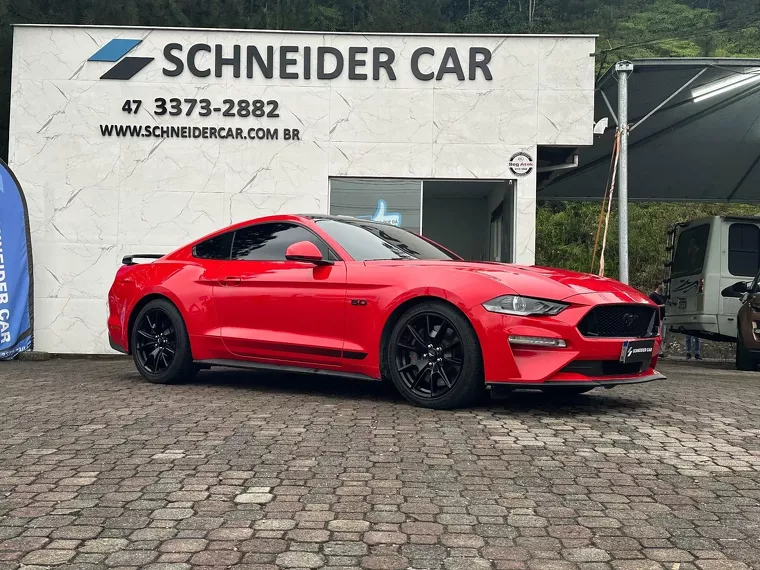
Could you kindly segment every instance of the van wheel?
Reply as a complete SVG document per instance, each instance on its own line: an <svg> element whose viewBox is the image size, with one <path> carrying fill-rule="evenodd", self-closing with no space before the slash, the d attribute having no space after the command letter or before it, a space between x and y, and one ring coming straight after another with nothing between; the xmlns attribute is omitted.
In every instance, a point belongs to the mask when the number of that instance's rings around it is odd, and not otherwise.
<svg viewBox="0 0 760 570"><path fill-rule="evenodd" d="M749 352L744 345L740 332L737 336L736 353L736 369L742 371L756 371L758 366L758 361L751 357Z"/></svg>

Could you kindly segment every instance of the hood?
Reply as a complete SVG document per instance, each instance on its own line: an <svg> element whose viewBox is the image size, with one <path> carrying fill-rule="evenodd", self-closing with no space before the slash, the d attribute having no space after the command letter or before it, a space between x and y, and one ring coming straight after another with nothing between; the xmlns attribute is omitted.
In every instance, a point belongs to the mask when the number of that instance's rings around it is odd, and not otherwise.
<svg viewBox="0 0 760 570"><path fill-rule="evenodd" d="M541 291L541 294L535 293L536 296L543 296L550 299L563 300L578 295L609 294L611 302L629 302L634 303L649 302L648 297L636 289L616 280L595 275L548 267L484 263L480 272L498 279L510 288L518 289L523 294L531 294L526 292Z"/></svg>
<svg viewBox="0 0 760 570"><path fill-rule="evenodd" d="M383 262L401 266L415 265L430 266L472 272L497 281L518 294L543 298L551 300L564 300L579 295L606 294L609 302L649 303L648 297L634 288L613 279L561 269L536 266L526 266L493 262L427 261L407 261L398 262Z"/></svg>

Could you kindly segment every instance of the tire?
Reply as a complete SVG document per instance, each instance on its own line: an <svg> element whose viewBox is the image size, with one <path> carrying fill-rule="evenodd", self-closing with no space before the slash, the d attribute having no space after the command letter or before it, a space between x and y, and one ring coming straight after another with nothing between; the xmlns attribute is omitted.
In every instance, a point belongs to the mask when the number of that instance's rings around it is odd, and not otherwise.
<svg viewBox="0 0 760 570"><path fill-rule="evenodd" d="M758 361L752 358L746 348L741 337L741 333L737 333L736 354L735 360L736 364L736 369L740 371L757 371Z"/></svg>
<svg viewBox="0 0 760 570"><path fill-rule="evenodd" d="M382 357L387 375L401 395L408 401L418 406L435 409L452 409L472 405L485 391L482 356L476 333L468 320L452 307L442 302L426 302L409 308L396 322L388 338Z"/></svg>
<svg viewBox="0 0 760 570"><path fill-rule="evenodd" d="M168 384L193 380L199 369L193 362L187 330L181 315L176 307L166 299L156 299L146 304L137 315L132 331L131 344L133 357L137 370L147 381L157 384Z"/></svg>
<svg viewBox="0 0 760 570"><path fill-rule="evenodd" d="M595 386L590 387L576 386L557 386L555 387L543 388L542 391L549 396L559 398L571 398L588 392L594 389Z"/></svg>

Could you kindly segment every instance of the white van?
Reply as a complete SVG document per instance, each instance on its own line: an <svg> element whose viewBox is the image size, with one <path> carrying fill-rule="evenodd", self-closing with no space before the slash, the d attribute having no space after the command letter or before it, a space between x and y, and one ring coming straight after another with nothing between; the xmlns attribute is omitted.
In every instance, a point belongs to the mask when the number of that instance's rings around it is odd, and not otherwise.
<svg viewBox="0 0 760 570"><path fill-rule="evenodd" d="M760 217L714 216L677 224L669 231L668 248L670 253L669 276L666 282L666 313L664 324L667 330L711 340L735 342L737 333L737 313L741 305L740 299L721 295L722 291L738 281L751 281L760 268Z"/></svg>

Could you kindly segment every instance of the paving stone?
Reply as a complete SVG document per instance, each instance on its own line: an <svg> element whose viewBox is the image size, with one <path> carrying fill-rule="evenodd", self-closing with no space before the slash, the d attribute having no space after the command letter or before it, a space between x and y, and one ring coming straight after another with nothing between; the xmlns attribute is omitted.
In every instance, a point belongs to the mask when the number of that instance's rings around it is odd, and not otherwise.
<svg viewBox="0 0 760 570"><path fill-rule="evenodd" d="M679 367L666 363L667 382L596 391L568 402L516 391L506 402L486 402L465 410L439 411L411 407L376 384L295 376L248 375L241 372L203 372L195 382L166 389L141 381L128 361L57 360L45 362L8 362L0 370L0 570L169 570L235 568L242 570L302 570L308 568L387 570L674 570L749 570L760 567L760 456L757 449L760 387L753 375L711 367Z"/></svg>
<svg viewBox="0 0 760 570"><path fill-rule="evenodd" d="M128 539L112 538L99 538L86 541L80 549L81 552L94 553L110 553L125 549L129 543Z"/></svg>
<svg viewBox="0 0 760 570"><path fill-rule="evenodd" d="M105 562L106 565L110 567L129 566L140 566L145 565L153 561L158 555L156 552L143 550L124 550L126 551L115 552L109 555Z"/></svg>
<svg viewBox="0 0 760 570"><path fill-rule="evenodd" d="M317 553L301 552L286 552L278 555L276 559L276 564L281 567L286 568L304 568L308 569L319 568L325 564L325 557Z"/></svg>
<svg viewBox="0 0 760 570"><path fill-rule="evenodd" d="M361 559L361 568L368 570L404 570L408 568L408 560L401 556L368 556Z"/></svg>
<svg viewBox="0 0 760 570"><path fill-rule="evenodd" d="M562 553L565 559L574 562L604 562L610 560L611 556L604 550L596 548L586 547L588 548L572 548L563 550Z"/></svg>
<svg viewBox="0 0 760 570"><path fill-rule="evenodd" d="M204 550L208 544L208 540L198 539L169 539L161 544L158 551L165 552L198 552Z"/></svg>
<svg viewBox="0 0 760 570"><path fill-rule="evenodd" d="M328 522L327 528L332 531L341 532L363 532L369 530L370 526L369 522L362 520L332 520Z"/></svg>
<svg viewBox="0 0 760 570"><path fill-rule="evenodd" d="M47 549L45 550L39 550L31 552L24 557L21 562L26 565L40 565L44 566L51 565L59 565L67 562L75 556L76 552L73 550L59 550Z"/></svg>
<svg viewBox="0 0 760 570"><path fill-rule="evenodd" d="M237 503L250 504L264 504L268 503L274 499L274 495L267 493L245 493L239 495L235 497L234 501Z"/></svg>

